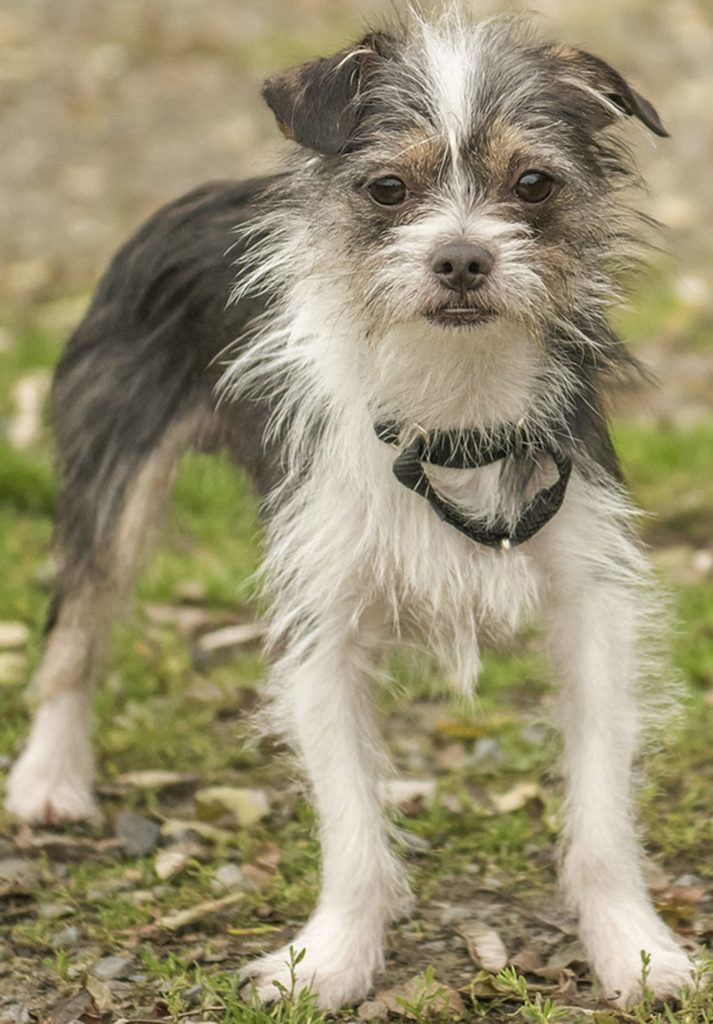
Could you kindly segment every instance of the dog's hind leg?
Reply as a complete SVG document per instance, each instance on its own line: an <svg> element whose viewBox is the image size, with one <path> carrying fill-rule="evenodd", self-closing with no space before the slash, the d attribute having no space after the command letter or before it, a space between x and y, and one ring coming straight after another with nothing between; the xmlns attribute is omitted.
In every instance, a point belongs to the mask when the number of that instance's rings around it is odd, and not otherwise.
<svg viewBox="0 0 713 1024"><path fill-rule="evenodd" d="M130 479L123 482L122 494L113 493L110 485L103 496L88 489L60 497L57 550L59 569L56 597L50 615L45 650L31 688L39 704L29 741L8 782L7 807L21 819L32 822L90 819L97 815L92 791L93 760L90 740L93 688L102 667L111 623L129 596L167 501L176 462L196 430L190 418L171 425L154 449L140 461ZM84 522L83 538L67 517ZM107 503L118 502L119 508L107 508Z"/></svg>
<svg viewBox="0 0 713 1024"><path fill-rule="evenodd" d="M92 688L101 666L111 620L130 591L168 495L173 469L182 451L190 445L211 451L226 445L264 493L275 482L276 462L261 442L269 407L257 400L216 407L214 390L221 371L218 361L222 351L239 340L252 318L265 311L261 299L225 306L235 278L234 227L254 214L253 204L265 181L206 185L159 210L117 253L98 287L86 316L70 339L58 367L52 391L53 424L61 476L56 531L58 582L49 622L45 652L33 685L40 704L28 745L9 777L8 806L21 818L31 821L87 818L93 814L92 759L89 737Z"/></svg>

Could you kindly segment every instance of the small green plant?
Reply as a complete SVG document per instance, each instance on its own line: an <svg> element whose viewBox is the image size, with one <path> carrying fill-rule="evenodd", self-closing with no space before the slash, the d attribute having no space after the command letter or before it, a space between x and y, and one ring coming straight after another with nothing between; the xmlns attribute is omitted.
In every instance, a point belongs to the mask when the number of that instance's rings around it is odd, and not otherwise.
<svg viewBox="0 0 713 1024"><path fill-rule="evenodd" d="M553 1024L567 1015L567 1010L559 1007L548 997L543 1000L541 993L536 991L534 1001L529 995L526 979L517 973L516 967L510 966L500 971L497 976L499 982L521 1000L522 1005L516 1009L511 1016L518 1016L532 1024Z"/></svg>
<svg viewBox="0 0 713 1024"><path fill-rule="evenodd" d="M250 983L247 1000L242 999L240 989L244 982L239 973L234 974L225 984L207 983L213 993L221 1003L224 1010L223 1024L326 1024L325 1014L318 1009L315 995L310 986L298 989L296 969L305 956L306 949L297 951L290 946L290 982L289 987L275 980L274 984L280 994L280 1000L267 1007L259 998L254 983Z"/></svg>
<svg viewBox="0 0 713 1024"><path fill-rule="evenodd" d="M691 983L680 995L673 1006L668 1003L662 1004L654 995L647 985L651 970L651 955L644 950L641 951L642 967L641 971L642 985L642 998L623 1019L639 1024L713 1024L713 960L704 949L698 959L691 958Z"/></svg>
<svg viewBox="0 0 713 1024"><path fill-rule="evenodd" d="M434 968L430 966L415 979L415 993L412 999L400 997L396 1000L403 1009L405 1015L416 1021L416 1024L450 1024L461 1019L461 1015L450 1008L445 988L436 982Z"/></svg>

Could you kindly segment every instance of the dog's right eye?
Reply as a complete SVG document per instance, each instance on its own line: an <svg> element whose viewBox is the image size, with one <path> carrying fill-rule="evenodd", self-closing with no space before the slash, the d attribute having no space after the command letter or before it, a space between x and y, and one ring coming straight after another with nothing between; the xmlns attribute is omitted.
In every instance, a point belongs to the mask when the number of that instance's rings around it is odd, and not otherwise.
<svg viewBox="0 0 713 1024"><path fill-rule="evenodd" d="M394 176L387 176L373 180L367 186L367 191L372 200L379 206L394 206L402 204L406 200L407 191L406 186L402 180Z"/></svg>

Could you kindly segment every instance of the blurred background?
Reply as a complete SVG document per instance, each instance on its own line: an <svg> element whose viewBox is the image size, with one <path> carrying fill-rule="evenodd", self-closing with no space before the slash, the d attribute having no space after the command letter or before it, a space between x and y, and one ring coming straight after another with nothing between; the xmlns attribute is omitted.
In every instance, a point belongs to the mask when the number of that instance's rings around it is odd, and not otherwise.
<svg viewBox="0 0 713 1024"><path fill-rule="evenodd" d="M253 174L273 166L280 142L258 93L261 81L269 72L338 48L389 13L392 0L262 0L61 0L2 0L0 22L0 298L24 306L88 287L107 256L128 231L159 204L204 180ZM712 308L713 191L709 183L713 144L713 2L706 0L543 0L532 2L485 0L471 6L480 14L517 9L535 10L546 34L593 49L623 71L656 105L673 139L659 142L634 131L652 192L654 212L671 228L664 245L676 254L677 287L692 306Z"/></svg>

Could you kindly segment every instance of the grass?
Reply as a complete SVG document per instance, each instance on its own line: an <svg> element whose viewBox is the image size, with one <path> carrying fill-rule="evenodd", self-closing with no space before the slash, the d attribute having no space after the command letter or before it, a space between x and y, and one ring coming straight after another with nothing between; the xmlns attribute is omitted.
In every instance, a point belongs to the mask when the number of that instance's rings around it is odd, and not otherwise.
<svg viewBox="0 0 713 1024"><path fill-rule="evenodd" d="M260 948L285 941L312 907L320 878L314 815L292 779L293 767L285 753L255 736L246 720L265 667L259 652L249 648L230 660L200 656L193 635L149 616L152 604L187 608L186 580L197 586L198 605L214 617L256 614L253 576L258 560L258 530L248 485L226 461L193 456L183 459L163 545L148 564L138 589L135 614L116 629L104 684L97 697L96 732L100 778L106 785L130 770L157 768L196 773L201 784L265 785L274 796L268 820L197 843L196 855L178 875L159 883L153 856L126 861L102 851L84 861L47 852L33 887L0 926L0 938L28 968L27 995L43 1013L47 1001L79 984L89 963L121 950L136 960L135 1012L151 1015L158 994L165 1019L188 1020L185 992L202 985L195 1017L244 1024L320 1024L325 1018L307 992L267 1010L240 994L236 968ZM404 773L437 775L437 798L398 820L416 839L406 854L419 904L453 898L454 902L551 900L551 854L559 829L560 783L550 774L554 740L541 722L549 713L548 674L535 637L525 636L513 652L486 654L475 716L440 696L441 682L434 669L399 658L392 667L398 686L382 691L382 711L397 765ZM713 877L713 824L710 817L713 666L713 592L709 581L690 573L691 553L710 544L712 417L688 428L617 422L616 437L636 501L653 514L642 525L652 543L684 550L683 565L666 571L680 621L674 658L686 688L685 726L664 731L661 750L649 760L641 810L651 856L672 876L694 874L706 885ZM53 365L60 342L34 325L9 325L15 341L0 356L0 536L0 620L25 622L32 632L26 651L0 654L0 766L6 768L26 733L28 720L22 684L38 660L42 622L48 602L54 489L47 436L22 453L3 440L2 426L12 414L11 386L22 376ZM579 1019L530 979L511 970L482 989L460 984L464 1021L574 1021ZM216 898L216 872L227 860L258 868L264 877L223 918L207 919L174 937L156 932L156 917ZM644 293L637 317L626 320L631 337L644 339L657 324L697 352L710 344L707 324L687 310L672 288L659 285ZM414 973L422 972L405 1009L416 1022L460 1019L433 997L447 977L431 967L420 945L443 934L427 916L416 917L412 927ZM706 1024L713 1019L713 993L703 981L677 1008L659 1008L646 998L626 1016L602 1009L594 1024ZM195 815L191 795L122 787L119 800L105 796L106 826L94 839L107 840L121 806L160 820ZM83 936L77 948L56 949L52 941L66 922L38 913L46 904L67 904ZM495 810L491 799L525 782L536 783L536 795L508 814ZM673 903L662 910L675 926L689 921L696 908ZM0 812L1 833L13 835L12 823ZM262 869L278 845L278 865ZM473 756L484 739L491 756ZM336 1017L345 1022L355 1018L348 1009Z"/></svg>

